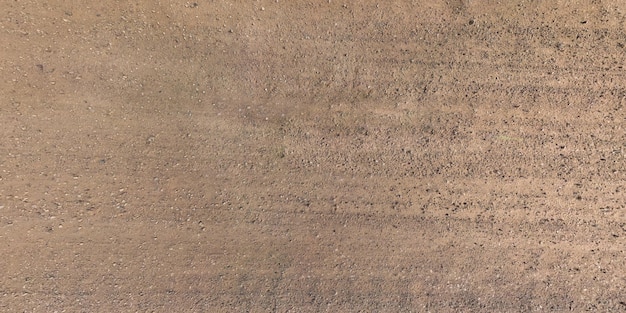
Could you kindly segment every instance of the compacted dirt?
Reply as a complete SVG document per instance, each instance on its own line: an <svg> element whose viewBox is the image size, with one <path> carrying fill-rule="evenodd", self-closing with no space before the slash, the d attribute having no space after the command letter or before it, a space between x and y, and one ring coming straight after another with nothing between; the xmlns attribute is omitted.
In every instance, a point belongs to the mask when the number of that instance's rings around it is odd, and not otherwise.
<svg viewBox="0 0 626 313"><path fill-rule="evenodd" d="M484 0L414 1L308 1L298 0L226 1L8 0L0 2L0 225L0 312L301 312L614 311L626 309L626 207L626 134L623 126L626 98L626 6L608 1L491 1Z"/></svg>

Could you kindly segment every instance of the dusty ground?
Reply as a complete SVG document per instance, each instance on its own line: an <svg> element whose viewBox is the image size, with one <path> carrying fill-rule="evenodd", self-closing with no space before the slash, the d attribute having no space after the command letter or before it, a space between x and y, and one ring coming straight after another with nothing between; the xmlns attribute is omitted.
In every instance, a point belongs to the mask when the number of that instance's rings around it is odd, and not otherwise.
<svg viewBox="0 0 626 313"><path fill-rule="evenodd" d="M626 253L624 104L626 100L626 6L606 1L304 1L296 0L230 1L0 0L0 270L0 312L331 312L584 311L626 310Z"/></svg>

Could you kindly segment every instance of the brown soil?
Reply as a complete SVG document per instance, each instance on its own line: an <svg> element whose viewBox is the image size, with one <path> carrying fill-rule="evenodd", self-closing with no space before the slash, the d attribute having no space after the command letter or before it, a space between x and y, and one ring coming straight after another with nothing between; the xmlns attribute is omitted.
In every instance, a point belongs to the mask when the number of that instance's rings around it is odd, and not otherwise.
<svg viewBox="0 0 626 313"><path fill-rule="evenodd" d="M495 1L491 0L409 1L268 0L252 1L120 1L0 0L0 213L0 312L402 312L626 310L625 193L625 117L626 7L606 1Z"/></svg>

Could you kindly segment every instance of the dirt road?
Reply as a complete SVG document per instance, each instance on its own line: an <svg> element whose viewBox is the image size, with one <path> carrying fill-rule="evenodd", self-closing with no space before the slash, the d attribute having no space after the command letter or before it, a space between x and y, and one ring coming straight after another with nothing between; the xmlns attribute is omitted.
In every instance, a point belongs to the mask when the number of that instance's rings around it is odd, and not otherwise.
<svg viewBox="0 0 626 313"><path fill-rule="evenodd" d="M147 1L59 1L10 0L0 2L0 230L0 312L339 312L614 311L626 309L624 182L626 178L624 117L626 46L626 7L607 1L503 1L471 0L431 1Z"/></svg>

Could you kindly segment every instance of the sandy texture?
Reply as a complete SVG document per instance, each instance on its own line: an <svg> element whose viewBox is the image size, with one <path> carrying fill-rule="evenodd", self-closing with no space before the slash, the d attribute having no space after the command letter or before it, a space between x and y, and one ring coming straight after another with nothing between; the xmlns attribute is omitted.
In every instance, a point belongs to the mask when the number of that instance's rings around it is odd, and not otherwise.
<svg viewBox="0 0 626 313"><path fill-rule="evenodd" d="M173 1L0 0L0 199L0 312L307 312L612 311L626 309L625 192L624 67L626 60L626 6L608 1L286 1Z"/></svg>

